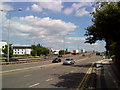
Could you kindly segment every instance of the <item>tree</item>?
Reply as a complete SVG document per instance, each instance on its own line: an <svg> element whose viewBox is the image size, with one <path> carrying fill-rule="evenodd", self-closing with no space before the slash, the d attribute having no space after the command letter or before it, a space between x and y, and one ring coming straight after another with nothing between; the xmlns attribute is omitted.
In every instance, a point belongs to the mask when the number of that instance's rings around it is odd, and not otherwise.
<svg viewBox="0 0 120 90"><path fill-rule="evenodd" d="M8 53L8 45L4 45L6 46L2 49L2 53L3 52L5 57L7 57ZM13 53L13 49L10 43L9 46L9 57L12 57Z"/></svg>
<svg viewBox="0 0 120 90"><path fill-rule="evenodd" d="M36 56L37 55L37 51L36 50L32 50L31 53L32 56Z"/></svg>
<svg viewBox="0 0 120 90"><path fill-rule="evenodd" d="M44 55L48 55L49 53L49 49L48 49L44 47L43 46L42 52Z"/></svg>
<svg viewBox="0 0 120 90"><path fill-rule="evenodd" d="M96 11L91 13L93 17L92 21L93 23L93 25L86 28L86 30L87 30L85 35L87 36L86 42L91 44L96 42L98 40L104 40L106 43L106 47L107 51L110 51L111 49L111 47L113 48L113 46L110 45L113 45L111 44L116 43L114 48L115 49L115 47L118 47L117 48L118 49L113 51L113 49L112 49L112 53L115 52L113 53L117 55L115 55L117 60L120 58L120 55L117 53L120 53L120 2L115 2L117 3L102 3L101 6L102 7L96 8Z"/></svg>
<svg viewBox="0 0 120 90"><path fill-rule="evenodd" d="M88 41L86 41L90 43L94 43L98 40L104 40L109 39L115 42L119 42L120 44L120 39L119 41L120 35L120 8L118 4L111 3L109 4L105 4L101 9L97 9L95 10L97 11L92 13L93 19L92 18L93 25L89 27L86 29L87 31L85 35L90 37L87 38Z"/></svg>
<svg viewBox="0 0 120 90"><path fill-rule="evenodd" d="M49 49L40 45L41 44L36 45L38 46L32 45L32 49L31 54L32 56L37 55L38 56L42 55L46 55L49 54Z"/></svg>
<svg viewBox="0 0 120 90"><path fill-rule="evenodd" d="M64 55L65 51L64 50L60 50L59 53L60 55Z"/></svg>
<svg viewBox="0 0 120 90"><path fill-rule="evenodd" d="M72 52L68 52L64 50L60 50L59 53L60 55L69 54Z"/></svg>

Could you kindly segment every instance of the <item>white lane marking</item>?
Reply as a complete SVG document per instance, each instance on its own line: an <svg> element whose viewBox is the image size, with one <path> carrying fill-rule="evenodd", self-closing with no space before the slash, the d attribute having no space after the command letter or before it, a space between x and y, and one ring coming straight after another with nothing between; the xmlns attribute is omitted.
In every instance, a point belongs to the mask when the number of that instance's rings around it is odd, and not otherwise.
<svg viewBox="0 0 120 90"><path fill-rule="evenodd" d="M51 81L53 79L51 78L49 79L45 80L47 81Z"/></svg>
<svg viewBox="0 0 120 90"><path fill-rule="evenodd" d="M71 73L75 71L70 71Z"/></svg>
<svg viewBox="0 0 120 90"><path fill-rule="evenodd" d="M40 84L38 83L35 84L31 85L30 84L29 88L34 87Z"/></svg>
<svg viewBox="0 0 120 90"><path fill-rule="evenodd" d="M32 75L26 75L23 77L27 77Z"/></svg>

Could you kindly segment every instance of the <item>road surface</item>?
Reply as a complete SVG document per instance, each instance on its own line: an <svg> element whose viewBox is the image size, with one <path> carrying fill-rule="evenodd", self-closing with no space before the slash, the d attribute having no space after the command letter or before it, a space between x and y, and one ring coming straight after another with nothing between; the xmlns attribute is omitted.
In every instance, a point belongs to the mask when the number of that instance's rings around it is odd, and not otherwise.
<svg viewBox="0 0 120 90"><path fill-rule="evenodd" d="M103 59L99 56L91 56L93 57L88 57L81 59L75 61L77 62L73 65L62 65L62 62L60 63L55 64L50 62L42 62L41 64L36 63L28 64L18 65L14 65L15 67L8 66L4 66L3 68L3 72L6 71L8 71L16 69L16 71L7 72L2 74L2 87L5 88L77 88L81 82L81 81L85 75L87 71L90 67L92 63L93 62ZM25 68L30 68L30 69L23 69ZM29 67L33 67L35 68L31 68ZM76 58L78 59L77 56ZM18 69L20 70L17 70Z"/></svg>

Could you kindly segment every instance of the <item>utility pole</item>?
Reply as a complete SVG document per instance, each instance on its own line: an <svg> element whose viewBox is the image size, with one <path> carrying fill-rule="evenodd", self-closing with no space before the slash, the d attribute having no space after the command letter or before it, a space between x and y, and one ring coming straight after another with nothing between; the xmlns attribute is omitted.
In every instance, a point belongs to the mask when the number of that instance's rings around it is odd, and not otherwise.
<svg viewBox="0 0 120 90"><path fill-rule="evenodd" d="M8 28L8 38L7 45L8 43L7 55L7 59L9 62L9 46L10 48L9 44L10 46L9 40L10 42L9 36L10 38L10 27L11 29L10 24L11 15L10 12L16 11L15 10L8 11L2 10L0 10L2 12L9 12L9 17ZM17 11L22 11L22 8L19 8Z"/></svg>

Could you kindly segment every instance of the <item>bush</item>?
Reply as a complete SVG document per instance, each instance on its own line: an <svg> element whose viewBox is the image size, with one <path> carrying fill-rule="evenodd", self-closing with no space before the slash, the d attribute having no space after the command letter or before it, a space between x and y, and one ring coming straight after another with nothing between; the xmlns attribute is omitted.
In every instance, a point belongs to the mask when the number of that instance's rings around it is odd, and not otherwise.
<svg viewBox="0 0 120 90"><path fill-rule="evenodd" d="M31 55L34 56L38 55L37 54L37 51L33 50L32 52L31 50Z"/></svg>

